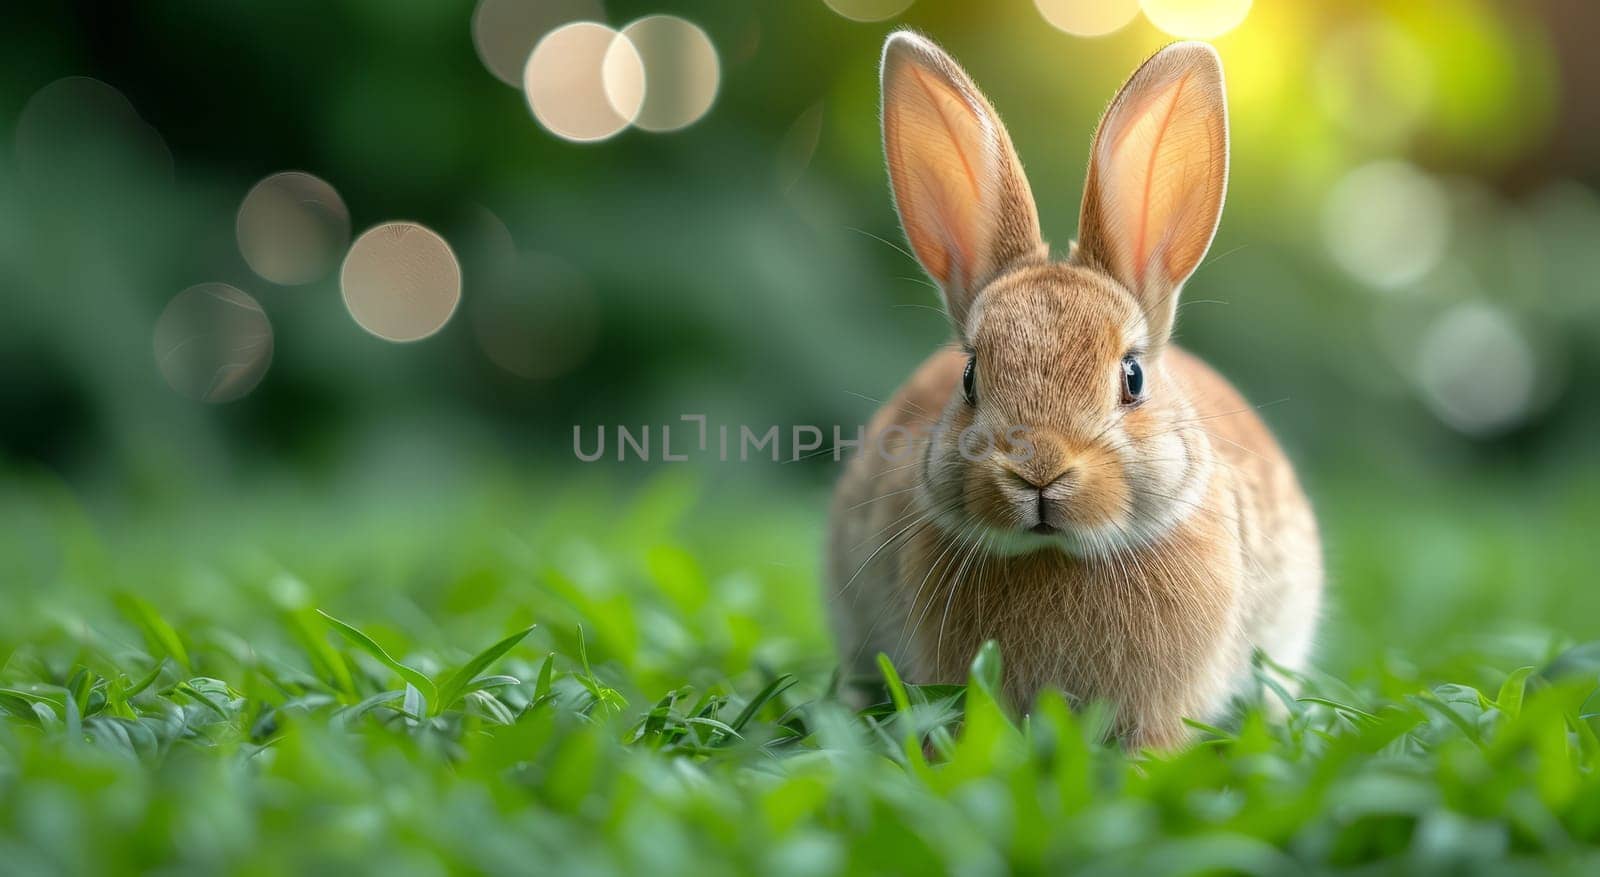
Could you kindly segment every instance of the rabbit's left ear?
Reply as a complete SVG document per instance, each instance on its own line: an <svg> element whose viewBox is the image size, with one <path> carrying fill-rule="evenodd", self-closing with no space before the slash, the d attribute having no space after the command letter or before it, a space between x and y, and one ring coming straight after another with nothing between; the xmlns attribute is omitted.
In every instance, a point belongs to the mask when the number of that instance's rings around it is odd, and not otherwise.
<svg viewBox="0 0 1600 877"><path fill-rule="evenodd" d="M905 30L892 34L884 47L881 72L883 141L896 206L908 240L925 270L940 285L948 314L958 333L963 333L972 302L984 286L1008 266L1046 257L1031 191L1005 128L991 106L965 73L945 52L923 37Z"/></svg>
<svg viewBox="0 0 1600 877"><path fill-rule="evenodd" d="M1092 149L1074 260L1108 273L1135 294L1145 312L1153 342L1160 344L1170 336L1181 285L1195 270L1209 248L1221 216L1228 170L1228 127L1223 72L1215 49L1204 43L1186 42L1170 45L1148 60L1127 82L1100 123Z"/></svg>

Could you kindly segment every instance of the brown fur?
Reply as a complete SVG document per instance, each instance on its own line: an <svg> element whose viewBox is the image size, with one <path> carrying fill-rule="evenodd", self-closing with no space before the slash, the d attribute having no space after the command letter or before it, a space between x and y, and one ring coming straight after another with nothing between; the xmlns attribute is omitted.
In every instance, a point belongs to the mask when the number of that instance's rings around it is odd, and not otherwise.
<svg viewBox="0 0 1600 877"><path fill-rule="evenodd" d="M1006 658L1006 692L1022 708L1044 687L1115 705L1121 733L1135 745L1173 746L1188 738L1183 717L1210 721L1248 680L1250 649L1260 646L1285 665L1303 666L1310 648L1323 577L1315 521L1288 462L1259 418L1225 379L1168 341L1178 289L1203 256L1216 226L1226 175L1226 121L1220 68L1208 47L1182 43L1162 52L1138 71L1110 108L1095 140L1079 245L1068 262L1044 262L1034 210L1021 169L994 111L949 58L922 38L898 33L886 45L884 125L896 198L915 250L943 289L960 344L933 355L871 421L866 451L852 461L837 490L829 549L830 609L847 671L866 672L880 650L915 681L961 681L979 644L995 638ZM1148 399L1131 406L1122 397L1120 363L1134 351L1147 373ZM956 436L969 427L1000 438L980 460L964 459ZM970 354L977 364L977 405L966 402L960 380ZM1006 434L1010 426L1025 426L1033 454L1013 456L1024 439ZM993 161L963 160L980 134ZM909 191L896 165L920 167L919 185ZM926 82L951 90L947 100L927 100ZM952 106L974 116L951 119Z"/></svg>

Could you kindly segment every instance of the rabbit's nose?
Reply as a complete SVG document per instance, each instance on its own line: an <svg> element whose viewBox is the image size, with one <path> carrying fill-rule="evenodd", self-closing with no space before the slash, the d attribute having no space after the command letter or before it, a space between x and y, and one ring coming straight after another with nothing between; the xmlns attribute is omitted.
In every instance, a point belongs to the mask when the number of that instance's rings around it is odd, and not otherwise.
<svg viewBox="0 0 1600 877"><path fill-rule="evenodd" d="M1020 486L1038 491L1042 498L1047 491L1053 494L1061 491L1052 488L1068 487L1077 477L1078 471L1076 465L1067 465L1050 474L1049 470L1030 469L1025 471L1012 471L1011 474Z"/></svg>
<svg viewBox="0 0 1600 877"><path fill-rule="evenodd" d="M1080 472L1076 465L1070 465L1064 468L1047 483L1039 488L1042 498L1053 500L1065 499L1071 492L1079 480Z"/></svg>
<svg viewBox="0 0 1600 877"><path fill-rule="evenodd" d="M1019 497L1024 526L1038 533L1051 533L1057 531L1056 523L1051 522L1061 514L1060 506L1069 496L1073 485L1079 474L1077 466L1069 465L1052 471L1047 469L1042 476L1037 470L1009 473L1013 481L1023 492L1023 497ZM1052 514L1052 506L1056 514Z"/></svg>

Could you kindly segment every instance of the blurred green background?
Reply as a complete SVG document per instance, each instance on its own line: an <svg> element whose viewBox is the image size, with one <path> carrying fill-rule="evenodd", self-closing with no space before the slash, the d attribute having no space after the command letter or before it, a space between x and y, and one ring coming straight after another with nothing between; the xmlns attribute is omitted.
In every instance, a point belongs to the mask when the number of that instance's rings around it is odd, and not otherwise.
<svg viewBox="0 0 1600 877"><path fill-rule="evenodd" d="M856 426L947 333L934 293L902 249L878 146L876 59L886 32L910 25L941 41L987 91L1013 134L1056 248L1072 240L1091 127L1125 75L1173 35L1131 7L1127 26L1098 39L1068 33L1081 10L1066 0L783 0L550 0L371 0L121 4L83 0L13 7L0 42L0 494L7 634L17 638L69 602L107 587L150 588L158 570L230 562L288 569L329 595L364 568L376 587L450 594L459 609L472 603L472 546L575 508L563 531L602 544L640 544L639 491L681 492L687 543L712 573L756 568L750 587L783 609L743 639L826 662L813 585L833 461L580 464L572 452L573 426L665 424L703 413L715 424ZM1199 5L1176 33L1231 25L1229 6L1248 14L1214 38L1229 75L1233 140L1231 198L1211 256L1186 289L1179 334L1258 403L1299 464L1326 525L1333 589L1322 659L1334 668L1363 673L1391 648L1416 656L1447 640L1600 636L1597 569L1600 292L1600 61L1588 46L1600 9L1582 0L1259 0ZM700 27L718 58L710 110L679 131L624 130L598 143L572 143L541 126L525 94L486 66L572 16L622 25L661 13ZM420 223L446 240L461 270L460 304L436 335L394 344L362 329L341 295L340 258L362 231L391 220ZM278 285L242 254L246 194L285 170L319 177L342 204L297 237L261 245L307 270L309 283ZM222 282L248 296L242 343L199 353L207 381L163 372L162 314L182 291ZM655 87L705 72L671 53L642 62ZM249 601L202 585L188 599L212 615L248 614ZM105 576L86 574L76 547L92 532Z"/></svg>

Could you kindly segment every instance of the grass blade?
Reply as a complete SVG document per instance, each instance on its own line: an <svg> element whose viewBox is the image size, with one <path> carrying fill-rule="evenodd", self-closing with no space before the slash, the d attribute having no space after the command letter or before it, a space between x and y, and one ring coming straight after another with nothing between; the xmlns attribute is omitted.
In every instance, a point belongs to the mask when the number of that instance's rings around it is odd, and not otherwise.
<svg viewBox="0 0 1600 877"><path fill-rule="evenodd" d="M1002 703L1002 686L1003 662L998 643L994 640L987 640L981 646L970 667L970 680L997 703Z"/></svg>
<svg viewBox="0 0 1600 877"><path fill-rule="evenodd" d="M69 743L80 743L84 742L82 719L77 701L70 689L65 695L64 712L66 731Z"/></svg>
<svg viewBox="0 0 1600 877"><path fill-rule="evenodd" d="M190 696L213 712L223 721L227 721L231 718L228 710L218 703L191 680L182 682L174 687L174 691Z"/></svg>
<svg viewBox="0 0 1600 877"><path fill-rule="evenodd" d="M0 710L14 718L36 726L40 725L39 718L34 711L34 702L11 690L0 690Z"/></svg>
<svg viewBox="0 0 1600 877"><path fill-rule="evenodd" d="M468 703L476 704L486 717L498 724L508 726L515 724L515 715L499 700L486 692L480 691L467 692L463 699Z"/></svg>
<svg viewBox="0 0 1600 877"><path fill-rule="evenodd" d="M416 724L426 717L427 705L426 696L414 685L408 683L405 689L402 705L402 709L406 716L408 724Z"/></svg>
<svg viewBox="0 0 1600 877"><path fill-rule="evenodd" d="M725 723L711 718L694 716L683 719L684 724L708 727L732 739L743 739L740 733ZM715 738L712 743L716 742Z"/></svg>
<svg viewBox="0 0 1600 877"><path fill-rule="evenodd" d="M463 691L463 695L490 689L519 685L523 681L515 677L504 674L478 677L469 682Z"/></svg>
<svg viewBox="0 0 1600 877"><path fill-rule="evenodd" d="M19 699L32 704L45 704L53 707L56 703L55 699L44 695L12 688L0 688L0 696Z"/></svg>
<svg viewBox="0 0 1600 877"><path fill-rule="evenodd" d="M735 731L741 731L754 717L763 706L780 695L798 682L798 678L790 674L782 674L774 679L751 699L731 725Z"/></svg>
<svg viewBox="0 0 1600 877"><path fill-rule="evenodd" d="M1520 714L1524 698L1527 681L1537 668L1530 666L1524 666L1512 672L1501 686L1494 705L1508 718L1514 718Z"/></svg>
<svg viewBox="0 0 1600 877"><path fill-rule="evenodd" d="M902 713L908 713L910 709L910 703L905 686L887 653L879 653L877 657L877 663L888 687L891 698L897 712Z"/></svg>
<svg viewBox="0 0 1600 877"><path fill-rule="evenodd" d="M1365 710L1327 698L1315 696L1302 696L1295 699L1301 703L1314 704L1323 706L1359 719L1365 722L1378 722L1378 717Z"/></svg>
<svg viewBox="0 0 1600 877"><path fill-rule="evenodd" d="M536 704L550 695L553 683L553 666L555 658L555 652L550 652L542 664L537 678L533 700Z"/></svg>
<svg viewBox="0 0 1600 877"><path fill-rule="evenodd" d="M157 680L166 666L166 659L164 658L157 662L147 674L138 681L134 683L123 692L123 701L130 701L145 690Z"/></svg>
<svg viewBox="0 0 1600 877"><path fill-rule="evenodd" d="M356 628L319 609L318 614L331 626L353 644L365 651L397 673L404 680L430 701L434 699L436 689L431 679L421 672L402 663L388 654L384 649L368 636Z"/></svg>
<svg viewBox="0 0 1600 877"><path fill-rule="evenodd" d="M889 656L880 652L877 657L877 662L889 691L896 713L896 722L903 730L901 749L906 763L918 769L926 768L927 760L912 720L910 700L904 683ZM887 731L879 730L887 736Z"/></svg>
<svg viewBox="0 0 1600 877"><path fill-rule="evenodd" d="M337 690L354 699L356 692L353 678L342 654L329 643L315 628L314 616L309 612L302 610L286 614L291 631L310 657L313 668L330 681Z"/></svg>
<svg viewBox="0 0 1600 877"><path fill-rule="evenodd" d="M342 726L349 726L377 707L401 699L406 695L406 690L396 689L378 693L368 697L356 704L342 709L335 714L335 721Z"/></svg>
<svg viewBox="0 0 1600 877"><path fill-rule="evenodd" d="M193 669L190 657L181 639L171 625L162 618L151 605L136 595L124 593L115 598L118 606L144 633L153 651L166 654L175 660L187 673L192 675Z"/></svg>
<svg viewBox="0 0 1600 877"><path fill-rule="evenodd" d="M438 688L437 697L432 698L432 708L435 715L442 713L467 693L467 687L475 678L517 645L533 631L533 625L500 640L478 654L455 672Z"/></svg>

